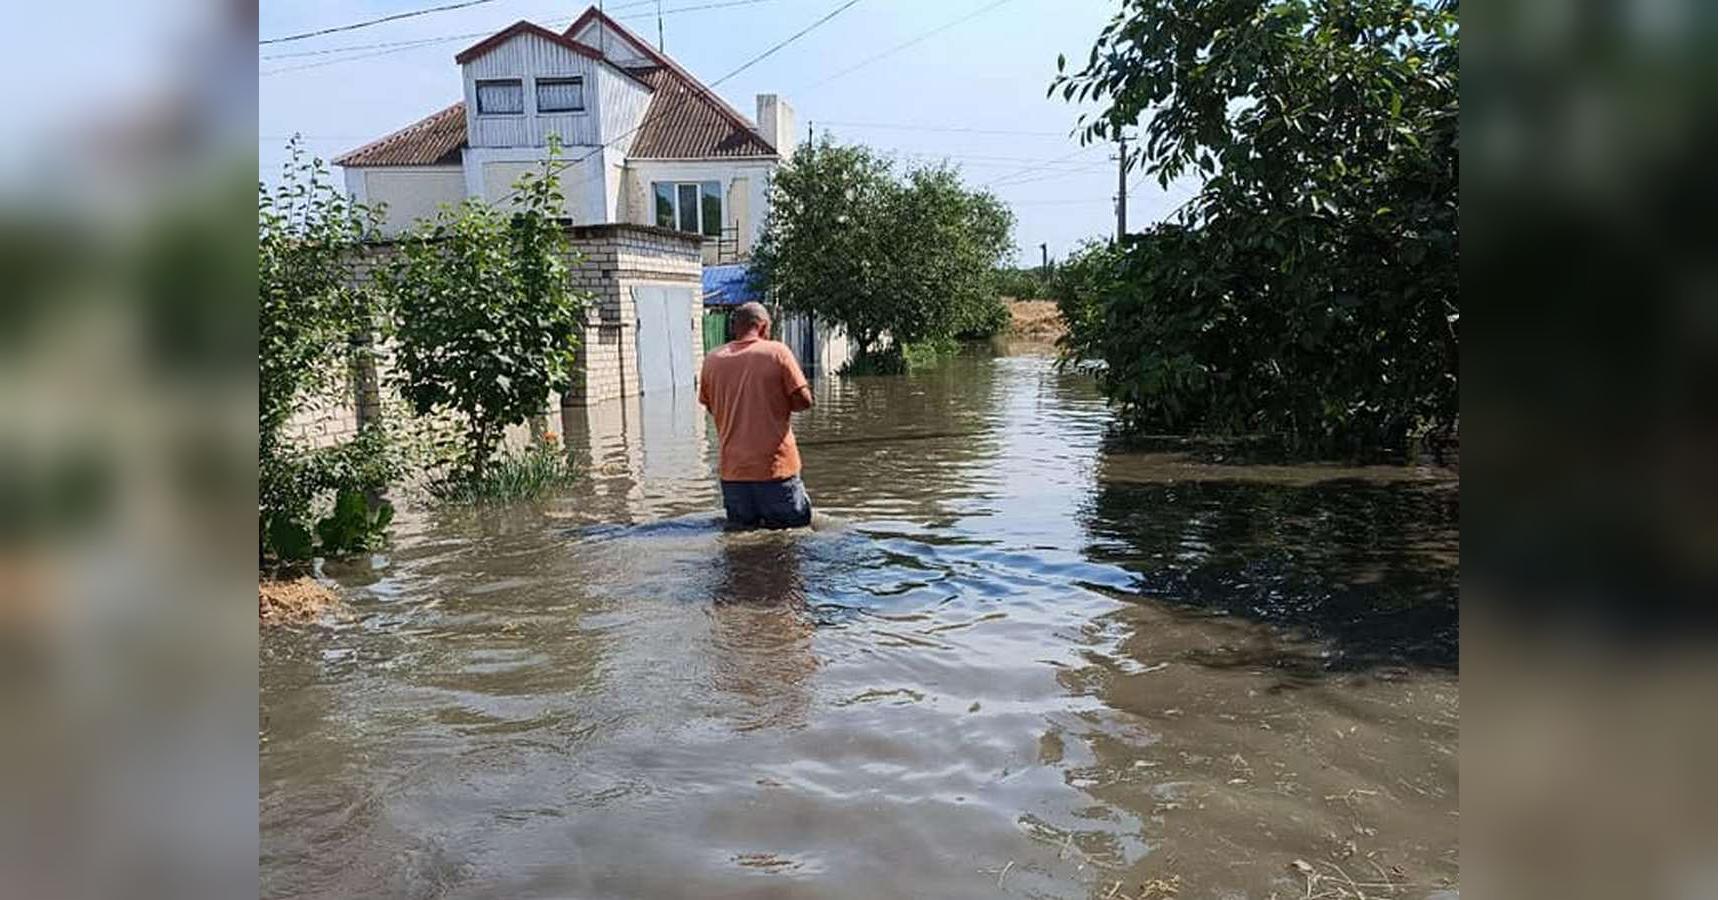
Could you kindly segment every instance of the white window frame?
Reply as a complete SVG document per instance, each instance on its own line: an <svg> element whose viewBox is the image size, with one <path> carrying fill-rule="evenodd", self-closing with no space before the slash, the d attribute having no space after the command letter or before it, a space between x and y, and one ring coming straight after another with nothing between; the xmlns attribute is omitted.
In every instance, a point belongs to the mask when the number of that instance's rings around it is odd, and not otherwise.
<svg viewBox="0 0 1719 900"><path fill-rule="evenodd" d="M582 115L587 113L588 105L585 89L585 78L581 75L536 76L533 80L533 98L538 114L543 115ZM579 85L579 92L580 106L572 109L552 110L545 111L541 105L540 85L545 82L571 82Z"/></svg>
<svg viewBox="0 0 1719 900"><path fill-rule="evenodd" d="M527 113L525 87L525 78L490 78L474 79L473 92L473 101L477 108L476 113L480 117L492 118L522 117ZM507 84L509 83L518 84L520 91L521 107L518 112L499 112L485 111L481 100L483 86L487 84Z"/></svg>
<svg viewBox="0 0 1719 900"><path fill-rule="evenodd" d="M658 186L665 185L671 187L671 195L674 199L673 225L672 230L685 234L695 234L706 239L719 239L728 225L727 181L722 178L703 178L701 179L676 179L652 181L650 196L650 223L657 226L656 207ZM699 218L700 228L696 231L686 231L680 228L680 186L693 185L698 189L700 199ZM720 211L717 235L706 234L703 230L702 203L702 184L713 182L717 185L717 196Z"/></svg>

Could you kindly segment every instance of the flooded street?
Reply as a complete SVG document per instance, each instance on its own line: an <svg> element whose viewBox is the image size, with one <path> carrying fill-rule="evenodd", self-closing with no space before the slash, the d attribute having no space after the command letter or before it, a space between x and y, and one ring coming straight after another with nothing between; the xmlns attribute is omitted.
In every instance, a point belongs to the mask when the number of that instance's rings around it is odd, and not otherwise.
<svg viewBox="0 0 1719 900"><path fill-rule="evenodd" d="M820 380L817 408L796 418L808 490L821 515L817 531L729 534L719 530L714 431L688 397L650 396L564 422L565 440L592 477L565 497L503 510L403 512L388 555L326 572L346 586L346 615L312 628L266 630L261 639L260 812L263 897L1072 897L1141 896L1147 883L1179 887L1177 898L1454 897L1458 881L1457 486L1453 472L1425 468L1243 467L1103 448L1108 414L1089 378L1059 372L1042 352L964 357L915 377Z"/></svg>

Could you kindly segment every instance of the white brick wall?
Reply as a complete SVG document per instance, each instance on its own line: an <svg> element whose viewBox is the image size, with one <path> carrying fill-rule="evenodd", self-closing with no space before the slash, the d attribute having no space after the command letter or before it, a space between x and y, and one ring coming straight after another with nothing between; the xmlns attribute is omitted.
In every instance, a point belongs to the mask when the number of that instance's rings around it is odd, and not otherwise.
<svg viewBox="0 0 1719 900"><path fill-rule="evenodd" d="M573 288L593 294L579 348L573 386L561 397L546 397L546 413L564 406L585 406L639 393L634 310L630 287L634 283L686 285L701 297L700 241L676 233L643 226L607 225L570 228L570 243L578 261L569 276ZM396 421L411 416L410 407L392 385L396 375L389 346L378 347L374 366L354 381L351 373L341 372L345 386L331 397L306 405L289 421L289 433L311 446L327 446L349 439L361 426L360 402L366 415L377 409ZM364 284L398 252L393 242L366 246L352 267L354 282ZM701 303L693 303L693 358L696 365L702 361ZM450 421L429 426L450 427Z"/></svg>

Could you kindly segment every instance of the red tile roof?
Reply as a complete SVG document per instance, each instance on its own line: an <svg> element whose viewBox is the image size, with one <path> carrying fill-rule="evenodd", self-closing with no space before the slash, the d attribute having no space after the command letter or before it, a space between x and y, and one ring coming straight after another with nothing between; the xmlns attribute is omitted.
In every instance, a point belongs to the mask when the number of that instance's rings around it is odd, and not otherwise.
<svg viewBox="0 0 1719 900"><path fill-rule="evenodd" d="M628 157L679 159L772 156L777 152L754 128L707 89L681 73L667 67L655 67L647 69L630 69L632 73L655 88L655 94L628 152Z"/></svg>
<svg viewBox="0 0 1719 900"><path fill-rule="evenodd" d="M752 123L679 65L593 5L567 28L565 35L572 37L594 19L635 46L654 62L655 66L625 70L651 85L656 92L628 155L649 158L691 158L777 155L773 144L756 130Z"/></svg>
<svg viewBox="0 0 1719 900"><path fill-rule="evenodd" d="M628 157L676 159L776 156L776 150L753 124L683 68L592 7L562 35L522 21L461 52L455 60L462 63L479 57L517 34L527 33L542 37L588 57L603 59L599 51L570 38L594 17L601 17L605 26L640 48L656 65L647 67L613 68L652 89L654 94L628 151ZM463 101L333 160L337 165L363 167L458 164L467 139Z"/></svg>
<svg viewBox="0 0 1719 900"><path fill-rule="evenodd" d="M458 165L461 161L461 151L467 140L464 102L458 102L400 130L335 158L334 164L344 166L359 166Z"/></svg>

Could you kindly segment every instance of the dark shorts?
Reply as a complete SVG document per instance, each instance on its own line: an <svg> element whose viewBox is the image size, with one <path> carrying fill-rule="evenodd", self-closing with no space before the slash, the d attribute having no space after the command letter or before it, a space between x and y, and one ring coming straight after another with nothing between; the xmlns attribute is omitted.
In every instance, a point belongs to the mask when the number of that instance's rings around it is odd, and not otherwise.
<svg viewBox="0 0 1719 900"><path fill-rule="evenodd" d="M812 518L811 505L800 478L796 475L783 480L758 482L722 481L721 486L727 521L730 527L792 528L810 525Z"/></svg>

